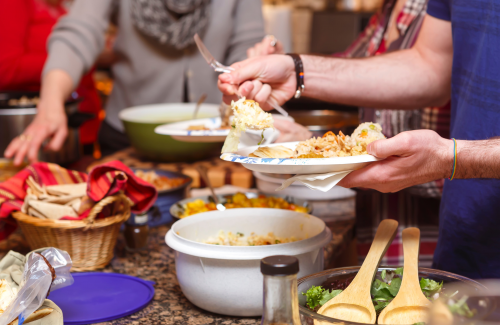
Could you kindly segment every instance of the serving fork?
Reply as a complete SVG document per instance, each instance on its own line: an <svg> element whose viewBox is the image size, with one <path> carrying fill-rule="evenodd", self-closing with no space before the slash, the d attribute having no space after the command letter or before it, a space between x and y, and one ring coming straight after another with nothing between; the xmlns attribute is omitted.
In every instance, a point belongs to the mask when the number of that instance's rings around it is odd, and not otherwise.
<svg viewBox="0 0 500 325"><path fill-rule="evenodd" d="M234 70L232 67L226 66L217 61L209 51L206 47L197 33L194 35L194 39L197 46L202 55L210 66L212 66L216 72L229 73ZM284 116L287 117L288 113L281 107L272 99L268 100L268 102L271 106ZM240 93L236 91L237 96L240 98L242 97Z"/></svg>

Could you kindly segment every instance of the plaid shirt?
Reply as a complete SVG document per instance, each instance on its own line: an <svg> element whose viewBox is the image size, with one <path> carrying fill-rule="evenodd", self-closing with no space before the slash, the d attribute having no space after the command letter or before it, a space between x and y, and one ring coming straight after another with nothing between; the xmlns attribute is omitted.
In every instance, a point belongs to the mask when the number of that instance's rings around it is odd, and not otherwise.
<svg viewBox="0 0 500 325"><path fill-rule="evenodd" d="M359 190L356 201L357 233L359 262L362 263L371 245L379 222L388 218L397 220L399 224L398 233L383 259L381 264L398 265L403 265L403 251L401 239L401 231L407 227L417 227L421 229L420 266L431 266L434 250L436 246L438 234L438 225L439 203L444 181L440 180L412 187L397 193L384 194L371 190ZM415 43L423 20L426 14L427 0L406 0L402 10L397 14L396 27L400 37L387 47L386 40L389 21L397 0L386 0L380 11L372 16L367 26L354 43L345 52L335 55L341 57L369 57L392 51L409 48ZM360 108L360 121L373 121L381 124L387 137L391 137L401 132L416 129L430 129L434 130L444 137L449 137L450 111L450 104L443 107L432 107L415 110L395 110Z"/></svg>

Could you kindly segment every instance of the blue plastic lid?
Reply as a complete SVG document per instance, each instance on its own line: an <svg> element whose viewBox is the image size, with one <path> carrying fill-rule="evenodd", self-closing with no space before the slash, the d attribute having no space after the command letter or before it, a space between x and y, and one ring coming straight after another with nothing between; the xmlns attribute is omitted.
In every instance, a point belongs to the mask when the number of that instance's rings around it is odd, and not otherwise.
<svg viewBox="0 0 500 325"><path fill-rule="evenodd" d="M154 296L154 282L144 280L128 275L112 273L92 272L87 273L73 273L74 281L73 285L57 290L50 294L48 298L60 307L63 313L64 320L64 324L73 324L71 325L98 323L112 320L133 314L147 306Z"/></svg>

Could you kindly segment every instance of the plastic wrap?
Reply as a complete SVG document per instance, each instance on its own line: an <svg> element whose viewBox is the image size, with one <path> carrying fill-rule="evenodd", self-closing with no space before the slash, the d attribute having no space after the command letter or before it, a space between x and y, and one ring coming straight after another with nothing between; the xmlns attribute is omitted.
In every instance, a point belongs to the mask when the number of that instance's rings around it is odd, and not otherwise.
<svg viewBox="0 0 500 325"><path fill-rule="evenodd" d="M70 285L74 282L73 278L70 272L72 264L71 258L67 252L53 248L48 248L41 253L51 265L55 272L56 276L52 282L52 273L49 268L43 257L38 254L34 253L29 254L26 261L23 274L23 279L19 287L17 296L9 305L3 314L0 315L0 325L7 325L12 321L19 317L19 325L21 325L27 317L41 306L49 292Z"/></svg>

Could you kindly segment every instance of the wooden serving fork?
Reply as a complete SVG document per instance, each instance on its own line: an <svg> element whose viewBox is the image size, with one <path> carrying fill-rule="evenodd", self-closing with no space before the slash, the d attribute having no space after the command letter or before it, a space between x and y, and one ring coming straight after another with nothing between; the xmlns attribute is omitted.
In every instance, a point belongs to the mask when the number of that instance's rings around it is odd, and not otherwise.
<svg viewBox="0 0 500 325"><path fill-rule="evenodd" d="M399 292L391 302L380 314L378 320L378 324L412 324L422 322L427 322L429 310L431 303L425 296L422 291L420 286L418 274L418 262L420 235L420 230L417 228L408 228L403 230L402 235L404 255L404 266L402 282Z"/></svg>
<svg viewBox="0 0 500 325"><path fill-rule="evenodd" d="M380 261L394 237L398 226L398 221L388 219L381 222L378 228L373 242L364 262L356 276L351 283L345 290L322 306L318 312L320 314L341 320L356 322L361 323L375 324L377 315L370 294L370 289ZM315 320L315 325L330 324L328 323Z"/></svg>

